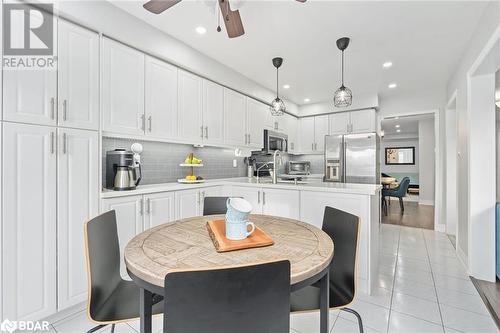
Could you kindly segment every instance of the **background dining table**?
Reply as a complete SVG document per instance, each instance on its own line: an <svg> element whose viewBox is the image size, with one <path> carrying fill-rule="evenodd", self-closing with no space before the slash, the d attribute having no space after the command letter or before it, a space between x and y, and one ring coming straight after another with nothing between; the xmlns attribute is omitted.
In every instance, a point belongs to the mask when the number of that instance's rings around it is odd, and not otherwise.
<svg viewBox="0 0 500 333"><path fill-rule="evenodd" d="M210 220L224 219L224 214L189 218L160 225L135 236L126 246L124 255L128 273L132 279L140 288L140 329L141 333L151 333L151 321L153 294L164 296L164 286L165 276L171 271L189 270L221 269L280 260L289 260L291 265L291 291L296 291L319 281L321 291L320 304L320 333L328 332L329 288L329 268L333 257L334 247L332 240L325 232L309 224L291 219L265 215L250 215L250 220L274 239L274 245L264 247L221 253L217 252L206 228L206 223Z"/></svg>

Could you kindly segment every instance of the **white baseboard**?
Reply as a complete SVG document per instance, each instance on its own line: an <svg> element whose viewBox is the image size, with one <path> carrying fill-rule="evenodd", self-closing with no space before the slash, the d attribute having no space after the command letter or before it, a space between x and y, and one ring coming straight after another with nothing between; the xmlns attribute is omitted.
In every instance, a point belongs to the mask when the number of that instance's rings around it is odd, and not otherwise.
<svg viewBox="0 0 500 333"><path fill-rule="evenodd" d="M436 231L444 233L446 232L446 225L444 224L435 224L434 229Z"/></svg>
<svg viewBox="0 0 500 333"><path fill-rule="evenodd" d="M427 205L434 206L434 201L430 200L419 200L419 204L422 205Z"/></svg>
<svg viewBox="0 0 500 333"><path fill-rule="evenodd" d="M457 246L456 250L458 259L464 267L468 275L470 275L470 273L468 265L468 259L464 252ZM458 241L457 244L458 246Z"/></svg>

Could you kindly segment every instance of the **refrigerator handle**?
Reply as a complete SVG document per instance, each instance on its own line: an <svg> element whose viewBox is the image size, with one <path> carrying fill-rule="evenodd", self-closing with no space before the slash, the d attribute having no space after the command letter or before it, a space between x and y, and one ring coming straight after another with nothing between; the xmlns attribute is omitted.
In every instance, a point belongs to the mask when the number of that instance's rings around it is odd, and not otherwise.
<svg viewBox="0 0 500 333"><path fill-rule="evenodd" d="M346 168L347 170L346 159L347 143L344 137L341 144L341 153L342 151L341 159L342 157L341 166L342 170L341 171L342 176L341 177L341 182L344 183L346 182Z"/></svg>

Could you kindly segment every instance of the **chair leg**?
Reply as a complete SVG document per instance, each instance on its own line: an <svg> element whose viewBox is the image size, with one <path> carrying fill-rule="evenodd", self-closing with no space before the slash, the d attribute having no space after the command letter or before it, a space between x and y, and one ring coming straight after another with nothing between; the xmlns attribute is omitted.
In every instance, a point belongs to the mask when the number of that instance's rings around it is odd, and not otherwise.
<svg viewBox="0 0 500 333"><path fill-rule="evenodd" d="M401 197L400 196L399 201L402 214L403 212L404 214L404 207L403 198Z"/></svg>
<svg viewBox="0 0 500 333"><path fill-rule="evenodd" d="M115 324L112 324L111 329L111 333L114 333L115 328Z"/></svg>
<svg viewBox="0 0 500 333"><path fill-rule="evenodd" d="M345 311L353 314L357 317L359 328L360 333L362 333L364 332L363 327L362 319L359 313L356 311L350 308L343 308L340 310Z"/></svg>
<svg viewBox="0 0 500 333"><path fill-rule="evenodd" d="M88 333L92 333L97 331L106 326L108 325L99 325L93 328L86 332Z"/></svg>

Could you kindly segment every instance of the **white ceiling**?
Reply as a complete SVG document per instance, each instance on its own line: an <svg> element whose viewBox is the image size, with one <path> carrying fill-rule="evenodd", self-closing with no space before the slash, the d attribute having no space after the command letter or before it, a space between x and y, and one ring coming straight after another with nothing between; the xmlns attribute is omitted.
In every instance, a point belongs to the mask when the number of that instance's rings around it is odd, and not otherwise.
<svg viewBox="0 0 500 333"><path fill-rule="evenodd" d="M109 0L115 5L158 28L270 89L275 88L275 72L271 62L272 57L281 56L285 59L280 74L280 85L288 84L292 87L287 90L280 88L283 95L297 104L304 104L304 98L311 98L311 103L329 100L340 84L340 53L335 45L336 39L345 36L351 37L351 43L345 54L346 62L345 84L353 91L353 95L368 93L378 93L384 99L397 94L408 95L423 88L445 92L446 84L453 70L458 63L485 7L486 2L468 1L360 2L341 2L310 0L304 4L293 0L267 1L248 0L238 3L246 34L240 38L229 39L224 30L220 33L216 32L215 0L191 1L185 0L159 15L152 14L143 9L142 4L146 1L121 1ZM205 26L208 31L204 36L195 32L196 26ZM384 70L381 64L391 60L394 66ZM394 81L399 87L391 90L386 86Z"/></svg>
<svg viewBox="0 0 500 333"><path fill-rule="evenodd" d="M422 114L424 115L407 116L403 117L399 117L387 119L383 119L381 122L381 128L384 132L384 136L413 136L418 137L419 128L419 120L432 119L435 117L431 114ZM399 128L400 132L396 132Z"/></svg>

